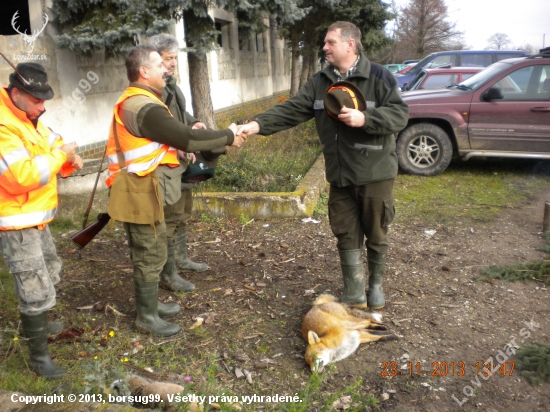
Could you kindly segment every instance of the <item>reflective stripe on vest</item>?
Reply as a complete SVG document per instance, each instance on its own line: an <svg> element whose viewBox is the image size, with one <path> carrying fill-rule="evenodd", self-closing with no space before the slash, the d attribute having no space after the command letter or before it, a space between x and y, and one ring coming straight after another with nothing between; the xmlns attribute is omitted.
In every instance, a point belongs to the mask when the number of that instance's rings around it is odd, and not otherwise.
<svg viewBox="0 0 550 412"><path fill-rule="evenodd" d="M177 155L177 150L165 144L153 141L145 137L137 137L128 132L118 115L118 110L125 100L137 95L144 95L158 101L158 104L168 109L157 96L146 90L137 87L129 86L118 100L114 109L115 116L114 120L116 128L124 162L124 166L129 173L135 173L141 176L146 175L154 171L158 165L165 164L171 167L175 167L179 166L179 161ZM111 186L115 176L120 169L112 127L107 145L107 157L109 161L109 175L106 181L107 185Z"/></svg>
<svg viewBox="0 0 550 412"><path fill-rule="evenodd" d="M50 147L51 147L56 140L60 137L60 135L50 130L50 133L48 137L48 143Z"/></svg>
<svg viewBox="0 0 550 412"><path fill-rule="evenodd" d="M0 175L4 173L10 166L23 158L30 158L30 154L25 147L21 147L16 149L11 152L4 154L3 158L0 161Z"/></svg>
<svg viewBox="0 0 550 412"><path fill-rule="evenodd" d="M34 159L38 166L39 173L40 177L40 181L39 186L43 186L47 184L50 178L50 167L48 162L46 158L42 155L37 155Z"/></svg>
<svg viewBox="0 0 550 412"><path fill-rule="evenodd" d="M56 213L57 208L42 212L36 212L11 216L0 217L0 227L29 227L36 226L53 219Z"/></svg>

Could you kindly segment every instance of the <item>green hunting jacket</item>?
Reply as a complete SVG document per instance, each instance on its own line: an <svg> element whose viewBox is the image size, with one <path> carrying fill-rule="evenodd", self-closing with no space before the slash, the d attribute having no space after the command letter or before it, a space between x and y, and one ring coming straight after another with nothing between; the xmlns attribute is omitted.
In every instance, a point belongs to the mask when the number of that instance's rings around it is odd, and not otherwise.
<svg viewBox="0 0 550 412"><path fill-rule="evenodd" d="M352 185L359 186L369 183L397 177L397 161L395 135L406 126L408 118L408 106L404 103L398 90L397 81L393 75L381 65L370 62L362 53L355 72L345 80L355 84L362 92L366 100L365 125L361 127L351 127L328 116L324 109L324 96L331 85L338 80L331 64L309 79L302 89L285 103L278 105L254 118L260 126L260 134L267 135L293 127L314 117L316 121L317 132L322 144L326 168L326 177L329 182L339 187Z"/></svg>
<svg viewBox="0 0 550 412"><path fill-rule="evenodd" d="M167 105L170 111L175 118L186 125L191 126L199 121L186 111L186 101L183 93L176 83L176 79L174 76L170 76L167 81L165 87L161 90L163 102L168 103Z"/></svg>

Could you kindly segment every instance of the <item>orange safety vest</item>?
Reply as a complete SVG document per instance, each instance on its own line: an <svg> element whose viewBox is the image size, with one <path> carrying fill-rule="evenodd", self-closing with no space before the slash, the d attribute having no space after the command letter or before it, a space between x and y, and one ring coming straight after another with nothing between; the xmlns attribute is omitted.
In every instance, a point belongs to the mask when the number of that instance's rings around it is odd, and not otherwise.
<svg viewBox="0 0 550 412"><path fill-rule="evenodd" d="M75 170L70 164L66 163L66 153L56 148L64 144L62 137L46 127L38 120L36 128L28 118L26 113L15 106L8 95L7 89L0 87L0 230L15 230L37 226L41 230L54 218L58 204L57 189L57 173L61 172L62 176L66 177Z"/></svg>
<svg viewBox="0 0 550 412"><path fill-rule="evenodd" d="M171 167L175 167L179 166L177 150L168 145L157 142L144 137L139 138L131 134L126 128L119 116L119 111L124 101L133 96L140 95L144 95L154 99L168 109L160 99L152 93L139 87L129 86L120 97L114 107L114 116L116 123L117 136L124 158L126 168L129 173L134 173L140 176L144 176L153 172L159 165L166 164ZM112 125L111 125L109 137L107 144L107 155L109 163L109 175L106 180L107 187L111 187L120 168L117 155Z"/></svg>

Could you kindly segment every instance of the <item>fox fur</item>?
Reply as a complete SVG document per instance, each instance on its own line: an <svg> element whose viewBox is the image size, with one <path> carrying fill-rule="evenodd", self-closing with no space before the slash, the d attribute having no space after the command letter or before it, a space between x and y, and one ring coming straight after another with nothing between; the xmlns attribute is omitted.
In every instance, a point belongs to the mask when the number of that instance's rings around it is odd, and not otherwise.
<svg viewBox="0 0 550 412"><path fill-rule="evenodd" d="M358 348L360 344L369 342L394 340L398 337L386 327L381 321L383 315L375 313L372 314L351 308L347 305L340 303L336 297L326 294L322 294L313 302L313 306L304 318L301 330L303 338L309 343L304 357L312 372L316 370L321 373L327 364L339 361L351 355Z"/></svg>

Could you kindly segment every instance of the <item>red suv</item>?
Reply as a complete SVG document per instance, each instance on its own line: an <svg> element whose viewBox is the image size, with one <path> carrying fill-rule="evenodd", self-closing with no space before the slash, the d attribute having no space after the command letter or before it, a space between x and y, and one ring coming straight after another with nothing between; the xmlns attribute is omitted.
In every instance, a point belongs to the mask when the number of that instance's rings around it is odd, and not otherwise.
<svg viewBox="0 0 550 412"><path fill-rule="evenodd" d="M414 77L410 84L404 83L403 91L423 90L432 89L439 89L458 84L484 69L484 67L455 67L451 68L423 69Z"/></svg>
<svg viewBox="0 0 550 412"><path fill-rule="evenodd" d="M410 111L408 125L398 136L396 149L400 167L410 174L429 176L437 175L446 169L454 155L465 160L475 156L550 159L550 46L534 56L503 60L492 65L450 89L408 92L403 94L403 99L409 106Z"/></svg>

